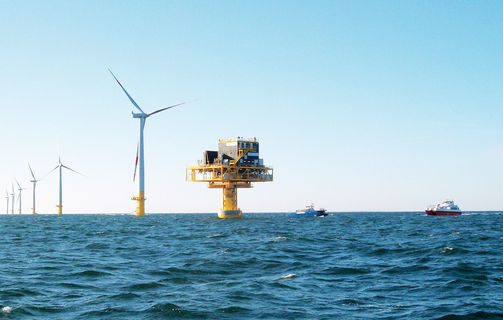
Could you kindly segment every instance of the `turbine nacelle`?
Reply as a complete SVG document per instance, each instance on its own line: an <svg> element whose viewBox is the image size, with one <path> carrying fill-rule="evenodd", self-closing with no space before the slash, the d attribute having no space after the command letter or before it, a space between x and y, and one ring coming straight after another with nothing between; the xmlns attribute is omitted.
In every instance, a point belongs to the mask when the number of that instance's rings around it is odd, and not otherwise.
<svg viewBox="0 0 503 320"><path fill-rule="evenodd" d="M136 113L132 112L133 119L134 118L146 118L149 116L146 114L140 113Z"/></svg>
<svg viewBox="0 0 503 320"><path fill-rule="evenodd" d="M16 180L18 179L15 180L18 186L18 191L26 190L26 188L21 187L18 181Z"/></svg>

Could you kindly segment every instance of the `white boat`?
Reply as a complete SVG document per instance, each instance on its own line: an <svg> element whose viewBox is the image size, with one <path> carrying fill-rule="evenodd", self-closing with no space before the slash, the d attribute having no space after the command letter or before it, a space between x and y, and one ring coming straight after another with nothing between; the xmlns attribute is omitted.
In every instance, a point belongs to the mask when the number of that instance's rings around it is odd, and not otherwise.
<svg viewBox="0 0 503 320"><path fill-rule="evenodd" d="M434 205L430 206L425 210L426 214L430 215L445 216L455 216L460 215L463 213L462 212L458 206L451 200L445 200L439 204Z"/></svg>
<svg viewBox="0 0 503 320"><path fill-rule="evenodd" d="M328 214L325 209L321 208L316 210L314 207L314 204L312 204L303 209L299 209L298 211L297 209L295 213L290 213L289 216L292 217L324 217L328 215Z"/></svg>

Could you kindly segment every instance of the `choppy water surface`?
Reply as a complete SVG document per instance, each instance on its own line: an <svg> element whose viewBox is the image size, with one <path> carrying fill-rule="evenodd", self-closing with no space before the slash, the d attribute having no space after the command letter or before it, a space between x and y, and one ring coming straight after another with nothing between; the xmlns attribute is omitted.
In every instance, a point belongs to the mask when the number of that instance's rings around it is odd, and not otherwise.
<svg viewBox="0 0 503 320"><path fill-rule="evenodd" d="M337 213L324 218L287 218L285 214L247 214L243 220L218 220L212 215L150 215L143 218L119 215L68 215L60 217L45 215L0 215L0 308L7 306L13 308L10 314L0 313L0 319L146 319L184 318L217 319L393 319L397 318L436 319L503 318L503 213L475 213L454 217L431 217L418 213Z"/></svg>

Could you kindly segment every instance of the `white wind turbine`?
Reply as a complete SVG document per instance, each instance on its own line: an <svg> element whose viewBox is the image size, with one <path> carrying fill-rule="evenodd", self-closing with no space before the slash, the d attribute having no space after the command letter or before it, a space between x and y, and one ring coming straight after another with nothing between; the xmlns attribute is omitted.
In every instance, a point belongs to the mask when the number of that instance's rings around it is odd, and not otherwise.
<svg viewBox="0 0 503 320"><path fill-rule="evenodd" d="M59 169L59 201L57 206L58 210L58 215L62 215L62 169L64 168L71 171L76 173L80 175L82 175L82 174L62 164L61 159L59 156L58 165L47 174L49 174L56 170L57 169Z"/></svg>
<svg viewBox="0 0 503 320"><path fill-rule="evenodd" d="M139 189L138 196L131 199L137 200L136 216L143 216L145 213L145 195L144 160L144 130L146 119L152 115L177 106L184 104L184 102L160 109L150 113L145 113L134 100L125 89L119 81L115 76L110 69L108 69L111 74L127 96L131 102L140 113L136 113L132 112L133 118L137 118L140 119L140 126L139 141L137 151L137 157L135 167L135 175L136 173L136 167L139 161Z"/></svg>
<svg viewBox="0 0 503 320"><path fill-rule="evenodd" d="M36 179L33 171L29 163L28 162L29 167L33 180L29 181L32 183L33 183L33 197L32 210L32 214L36 214L36 186L37 182L42 181Z"/></svg>
<svg viewBox="0 0 503 320"><path fill-rule="evenodd" d="M11 214L14 214L14 209L15 197L14 186L12 182L12 186L11 201Z"/></svg>
<svg viewBox="0 0 503 320"><path fill-rule="evenodd" d="M6 214L10 213L9 212L9 201L10 197L7 188L6 190L6 200L7 204L6 209Z"/></svg>
<svg viewBox="0 0 503 320"><path fill-rule="evenodd" d="M19 208L19 214L23 213L22 212L22 191L27 189L23 188L22 188L17 180L17 179L15 180L18 186L19 196L18 194Z"/></svg>

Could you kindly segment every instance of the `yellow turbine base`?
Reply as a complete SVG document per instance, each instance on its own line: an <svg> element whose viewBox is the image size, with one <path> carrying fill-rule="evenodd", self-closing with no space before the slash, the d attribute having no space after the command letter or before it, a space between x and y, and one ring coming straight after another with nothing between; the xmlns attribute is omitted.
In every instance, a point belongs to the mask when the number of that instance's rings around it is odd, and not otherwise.
<svg viewBox="0 0 503 320"><path fill-rule="evenodd" d="M145 215L145 201L144 192L139 192L138 197L132 198L135 200L137 200L137 207L135 213L136 216L140 217Z"/></svg>
<svg viewBox="0 0 503 320"><path fill-rule="evenodd" d="M62 215L62 205L57 205L58 211L58 215Z"/></svg>

